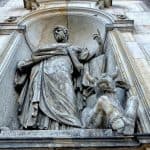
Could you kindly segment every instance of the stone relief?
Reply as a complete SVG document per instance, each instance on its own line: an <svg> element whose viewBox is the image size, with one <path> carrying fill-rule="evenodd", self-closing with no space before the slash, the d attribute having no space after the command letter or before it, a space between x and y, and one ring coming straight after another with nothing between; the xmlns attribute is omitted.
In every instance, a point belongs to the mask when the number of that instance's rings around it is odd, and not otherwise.
<svg viewBox="0 0 150 150"><path fill-rule="evenodd" d="M87 48L82 48L68 43L69 35L68 29L63 26L59 25L54 28L53 33L56 43L53 44L48 48L39 49L32 53L31 59L18 62L15 79L15 88L19 95L18 101L19 105L18 109L18 113L21 129L61 130L78 128L93 129L99 128L100 129L111 129L117 132L117 133L130 134L134 133L135 124L138 106L138 98L134 96L127 98L127 94L130 87L127 83L121 80L118 68L113 62L108 61L108 53L104 50L103 41L98 29L98 33L93 35L93 39L97 41L99 47L95 53L91 53ZM112 63L116 69L113 73L107 72L108 63Z"/></svg>

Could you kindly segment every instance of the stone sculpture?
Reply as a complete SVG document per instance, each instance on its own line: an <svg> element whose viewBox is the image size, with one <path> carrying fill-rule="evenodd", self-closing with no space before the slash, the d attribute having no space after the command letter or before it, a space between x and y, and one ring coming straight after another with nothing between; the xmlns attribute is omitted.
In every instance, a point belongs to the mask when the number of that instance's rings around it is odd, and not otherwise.
<svg viewBox="0 0 150 150"><path fill-rule="evenodd" d="M82 49L78 47L71 45L67 43L69 35L67 28L61 26L57 26L54 30L54 37L58 43L51 46L50 48L37 50L36 52L32 54L32 59L28 61L24 62L19 62L15 81L16 85L16 89L21 89L22 84L26 83L25 84L21 92L19 100L19 113L20 111L19 117L21 125L25 128L31 128L48 129L67 128L68 126L81 127L81 123L79 117L76 102L76 97L74 89L78 87L74 87L72 79L76 81L83 67L79 60L85 60L89 57L87 49ZM75 73L76 79L71 76Z"/></svg>
<svg viewBox="0 0 150 150"><path fill-rule="evenodd" d="M37 1L38 0L23 0L24 4L24 7L27 9L31 10L36 9L39 5Z"/></svg>
<svg viewBox="0 0 150 150"><path fill-rule="evenodd" d="M53 130L58 129L60 130L72 128L99 128L103 129L110 128L120 133L128 134L134 132L134 127L138 105L137 99L136 97L132 97L127 100L127 104L125 108L119 103L124 96L117 95L117 87L124 89L125 93L128 89L127 83L117 79L118 75L118 69L115 73L109 74L106 69L108 59L106 53L103 49L103 40L98 29L98 34L94 34L93 39L97 41L99 48L95 51L91 53L88 49L81 48L77 46L74 46L68 43L69 35L68 29L63 26L56 26L53 31L54 37L57 43L51 45L51 47L43 49L39 49L35 52L33 52L31 59L27 61L22 61L18 63L15 81L15 87L19 95L18 101L19 105L18 112L20 124L23 129L48 129Z"/></svg>
<svg viewBox="0 0 150 150"><path fill-rule="evenodd" d="M106 74L108 73L103 73L99 79L91 77L87 77L91 83L90 87L95 91L94 94L90 94L90 97L88 94L87 103L88 103L87 108L84 109L82 118L83 117L86 129L87 128L99 128L97 127L111 128L119 133L129 134L133 134L134 132L135 121L137 113L138 104L138 100L136 96L132 96L127 100L125 110L123 107L120 102L119 96L118 96L116 88L118 87L123 89L128 90L128 86L125 82L118 80L114 80L116 79L118 74L117 73L112 75ZM89 73L88 76L90 76Z"/></svg>
<svg viewBox="0 0 150 150"><path fill-rule="evenodd" d="M97 0L96 4L99 8L100 9L107 8L111 6L112 6L112 0Z"/></svg>

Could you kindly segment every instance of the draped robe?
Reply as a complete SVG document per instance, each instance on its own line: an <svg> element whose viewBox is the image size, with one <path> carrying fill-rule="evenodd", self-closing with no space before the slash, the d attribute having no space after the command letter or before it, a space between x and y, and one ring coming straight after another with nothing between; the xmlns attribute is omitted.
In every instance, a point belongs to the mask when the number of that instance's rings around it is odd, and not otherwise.
<svg viewBox="0 0 150 150"><path fill-rule="evenodd" d="M72 74L76 65L72 62L74 62L65 47L62 49L51 49L53 50L47 49L44 51L39 51L34 53L31 60L26 62L22 67L23 72L19 70L16 75L16 85L19 84L23 87L20 93L18 101L19 103L19 117L20 123L23 128L28 128L51 129L58 129L62 128L66 129L68 127L76 127L78 128L82 126L79 118L78 109L76 104L77 100L72 80ZM26 70L30 70L27 75Z"/></svg>

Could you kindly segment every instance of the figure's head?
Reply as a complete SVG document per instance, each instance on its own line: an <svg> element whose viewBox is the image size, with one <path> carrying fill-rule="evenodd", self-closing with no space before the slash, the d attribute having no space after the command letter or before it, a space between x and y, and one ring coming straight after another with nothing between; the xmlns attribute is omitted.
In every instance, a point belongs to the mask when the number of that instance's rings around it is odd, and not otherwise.
<svg viewBox="0 0 150 150"><path fill-rule="evenodd" d="M66 43L68 41L69 35L68 29L66 27L59 25L57 26L53 29L53 31L54 37L57 42L60 43Z"/></svg>

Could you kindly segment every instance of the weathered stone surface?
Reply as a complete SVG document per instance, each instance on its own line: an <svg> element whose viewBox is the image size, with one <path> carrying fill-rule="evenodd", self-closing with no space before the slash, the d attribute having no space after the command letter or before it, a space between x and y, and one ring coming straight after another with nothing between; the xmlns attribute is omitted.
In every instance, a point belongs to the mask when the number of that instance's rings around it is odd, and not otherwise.
<svg viewBox="0 0 150 150"><path fill-rule="evenodd" d="M1 0L0 3L0 7L2 7L10 0Z"/></svg>
<svg viewBox="0 0 150 150"><path fill-rule="evenodd" d="M0 134L0 141L1 143L0 148L12 148L10 149L17 148L24 148L29 149L30 147L35 148L41 147L42 148L58 148L62 149L73 148L77 149L88 148L98 148L96 149L103 148L107 148L115 146L117 148L126 146L131 147L137 146L140 144L134 140L134 137L126 136L125 137L121 136L113 136L111 130L89 130L74 129L76 130L60 131L36 131L36 130L32 132L30 131L5 131ZM9 139L9 143L8 145L8 141Z"/></svg>
<svg viewBox="0 0 150 150"><path fill-rule="evenodd" d="M115 50L115 58L118 66L119 66L122 77L129 81L131 88L129 95L137 94L140 98L140 106L138 116L140 121L136 122L138 127L137 131L141 133L145 132L145 133L149 132L149 107L149 70L149 34L148 36L149 28L149 8L141 1L130 1L125 0L121 1L113 0L113 7L105 10L107 12L114 14L127 14L128 18L135 20L135 27L136 31L133 33L127 33L126 30L119 34L119 36L123 35L124 39L117 38L118 42L115 46L115 40L110 44L112 39L107 41L110 45L108 47L111 49ZM32 22L27 29L27 39L31 46L40 48L47 47L54 41L48 36L53 26L59 24L67 26L68 25L71 35L70 41L93 50L95 48L96 42L92 40L92 34L99 27L102 31L102 37L105 38L105 29L104 22L110 23L113 19L110 17L102 18L103 15L96 11L92 13L87 17L86 16L90 11L85 12L80 8L81 13L76 16L61 16L56 19L54 15L54 17L35 22L33 26ZM60 136L73 134L74 138L73 143L71 139L59 141L51 142L51 139L46 139L50 134L45 131L36 131L33 133L23 131L23 132L18 131L14 132L8 131L2 131L1 136L5 139L1 139L2 146L12 148L12 145L17 148L23 146L36 147L63 147L68 146L68 142L72 147L90 147L125 146L139 146L140 143L149 143L149 136L145 139L134 137L124 137L119 141L117 137L102 139L98 138L104 134L95 130L89 132L75 131L63 134L59 134ZM1 50L2 54L0 59L1 63L1 72L0 76L1 80L0 87L1 99L0 114L5 114L0 117L0 126L4 127L7 126L11 129L18 129L17 114L17 104L16 102L17 96L13 88L14 71L18 61L30 57L31 51L30 53L29 45L27 45L23 35L21 33L14 43L12 43L13 47L6 49L2 46ZM29 12L23 9L23 4L20 0L18 4L16 0L7 2L6 8L1 9L2 13L0 19L3 23L10 15L17 16L21 16ZM58 1L49 6L41 4L41 8L64 7L64 6L75 7L83 6L85 8L95 8L95 2L84 1L81 5L77 1L67 3L67 5ZM2 35L1 44L7 44L9 37ZM76 137L84 135L88 136L83 139L77 141ZM31 20L37 18L42 11L40 13L35 15ZM50 135L54 135L53 138L58 135L55 131ZM8 135L15 138L8 141ZM33 145L31 142L29 136L33 137ZM91 138L91 133L94 134L93 138L89 140L87 139ZM35 141L35 137L39 137L39 140ZM127 47L120 46L123 43ZM42 140L44 134L46 135L44 140ZM40 141L46 141L44 143L40 143ZM27 140L24 139L27 134ZM62 9L58 9L62 13ZM84 15L84 19L80 15ZM100 23L96 21L100 19ZM16 138L20 136L20 140ZM14 143L19 141L19 144ZM99 149L98 147L93 149ZM10 8L10 4L12 8ZM63 22L67 19L67 21ZM142 136L146 137L146 135Z"/></svg>

